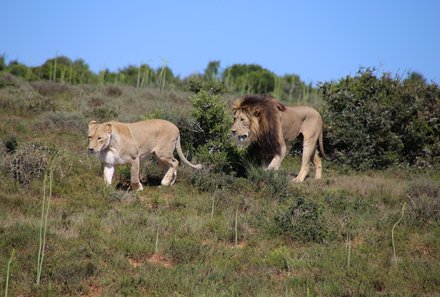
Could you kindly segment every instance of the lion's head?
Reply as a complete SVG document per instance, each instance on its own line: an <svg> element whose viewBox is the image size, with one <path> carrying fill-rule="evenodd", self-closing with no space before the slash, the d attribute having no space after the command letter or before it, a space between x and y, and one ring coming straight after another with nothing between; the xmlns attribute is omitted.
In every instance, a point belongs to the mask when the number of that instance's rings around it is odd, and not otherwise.
<svg viewBox="0 0 440 297"><path fill-rule="evenodd" d="M89 124L88 137L89 142L88 147L89 151L93 153L97 153L105 149L109 146L111 138L112 126L110 123L99 124L95 121L91 121Z"/></svg>
<svg viewBox="0 0 440 297"><path fill-rule="evenodd" d="M234 112L234 123L231 129L232 134L242 143L255 143L260 146L264 154L269 155L279 154L281 149L279 137L280 137L281 121L280 111L284 111L286 107L271 96L255 95L248 95L242 97L234 102L233 108Z"/></svg>

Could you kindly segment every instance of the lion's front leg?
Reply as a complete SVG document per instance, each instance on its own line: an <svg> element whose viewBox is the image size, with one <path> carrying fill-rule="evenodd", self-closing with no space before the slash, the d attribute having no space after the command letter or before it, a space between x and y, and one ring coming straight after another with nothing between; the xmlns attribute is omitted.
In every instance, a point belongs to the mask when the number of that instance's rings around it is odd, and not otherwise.
<svg viewBox="0 0 440 297"><path fill-rule="evenodd" d="M281 164L287 153L287 148L285 144L282 144L281 147L281 154L279 155L275 155L274 157L269 164L267 168L269 170L279 170Z"/></svg>
<svg viewBox="0 0 440 297"><path fill-rule="evenodd" d="M283 156L276 155L272 160L267 167L267 170L278 170L281 164L281 163L284 158Z"/></svg>
<svg viewBox="0 0 440 297"><path fill-rule="evenodd" d="M136 190L140 191L143 190L143 187L141 183L140 182L140 176L139 172L140 162L139 157L134 158L131 163L130 181L132 190Z"/></svg>

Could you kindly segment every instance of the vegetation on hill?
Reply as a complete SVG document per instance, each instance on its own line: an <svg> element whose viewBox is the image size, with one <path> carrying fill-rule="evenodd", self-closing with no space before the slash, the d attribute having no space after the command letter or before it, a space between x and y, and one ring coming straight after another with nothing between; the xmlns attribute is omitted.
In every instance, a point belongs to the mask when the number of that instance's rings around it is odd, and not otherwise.
<svg viewBox="0 0 440 297"><path fill-rule="evenodd" d="M62 76L60 58L56 61L55 79L35 80L11 74L10 65L0 64L0 224L0 290L8 288L9 296L219 296L368 296L381 294L391 296L430 296L439 294L440 264L440 180L438 156L439 87L416 76L403 79L377 75L370 70L318 87L324 102L318 107L324 115L326 148L338 158L332 162L324 162L323 180L308 179L302 184L291 184L290 180L300 167L300 158L297 153L285 159L280 172L262 171L229 142L228 130L231 123L230 103L235 96L219 77L219 64L211 63L201 76L173 81L166 70L162 71L163 84L137 76L136 71L127 71L125 75L136 79L128 85L120 82L78 81L69 83L69 67ZM106 121L112 119L131 121L157 117L168 119L181 129L184 152L190 160L203 161L205 169L196 171L183 165L179 167L176 184L171 187L158 187L162 172L152 159L146 160L141 173L144 192L130 192L127 187L129 168L118 167L113 187L104 186L99 160L87 153L86 128L90 120ZM47 225L47 234L39 233Z"/></svg>
<svg viewBox="0 0 440 297"><path fill-rule="evenodd" d="M147 64L135 65L130 65L113 72L107 69L100 70L97 74L93 73L86 62L82 59L72 60L65 56L58 56L49 59L40 66L34 67L29 67L16 60L6 62L5 55L0 58L0 70L29 81L49 80L51 81L72 84L103 84L126 85L138 88L157 88L163 90L173 90L178 91L208 89L216 90L218 92L231 92L236 94L255 93L271 93L282 100L293 102L298 101L316 103L319 99L316 88L303 82L298 75L288 74L281 77L259 65L236 64L221 70L220 61L210 61L203 73L193 74L185 78L176 77L165 61L162 66L154 69Z"/></svg>

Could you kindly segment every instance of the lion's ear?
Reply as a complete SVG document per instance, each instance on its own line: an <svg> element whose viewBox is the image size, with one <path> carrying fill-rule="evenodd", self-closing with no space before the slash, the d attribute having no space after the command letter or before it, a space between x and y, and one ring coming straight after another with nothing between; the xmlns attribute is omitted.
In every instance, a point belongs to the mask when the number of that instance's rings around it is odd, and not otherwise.
<svg viewBox="0 0 440 297"><path fill-rule="evenodd" d="M89 129L94 125L98 123L97 122L93 120L91 121L90 121L88 125Z"/></svg>
<svg viewBox="0 0 440 297"><path fill-rule="evenodd" d="M109 134L112 132L112 124L110 123L106 123L105 128L105 132Z"/></svg>
<svg viewBox="0 0 440 297"><path fill-rule="evenodd" d="M232 106L233 111L234 113L238 110L240 106L240 102L239 100L235 100Z"/></svg>
<svg viewBox="0 0 440 297"><path fill-rule="evenodd" d="M256 107L253 113L254 113L254 116L259 117L261 113L261 109L262 110L260 107Z"/></svg>

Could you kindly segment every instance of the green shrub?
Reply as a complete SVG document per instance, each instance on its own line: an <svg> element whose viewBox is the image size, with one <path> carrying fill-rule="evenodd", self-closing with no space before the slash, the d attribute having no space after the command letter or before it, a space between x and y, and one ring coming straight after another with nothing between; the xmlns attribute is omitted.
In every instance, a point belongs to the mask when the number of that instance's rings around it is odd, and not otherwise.
<svg viewBox="0 0 440 297"><path fill-rule="evenodd" d="M47 96L53 96L65 93L70 94L71 94L71 90L69 86L65 84L53 82L54 81L40 81L38 82L34 82L33 81L32 86L40 95Z"/></svg>
<svg viewBox="0 0 440 297"><path fill-rule="evenodd" d="M109 96L114 97L118 97L122 95L122 89L116 86L111 85L106 87L106 94Z"/></svg>
<svg viewBox="0 0 440 297"><path fill-rule="evenodd" d="M304 198L300 197L295 199L292 205L285 210L280 212L275 218L275 222L277 227L282 234L293 239L305 242L311 241L320 243L325 242L330 238L331 233L326 223L320 206L314 202L305 200Z"/></svg>
<svg viewBox="0 0 440 297"><path fill-rule="evenodd" d="M13 75L8 73L2 72L0 74L0 89L2 88L9 87L13 87L18 85L18 79Z"/></svg>
<svg viewBox="0 0 440 297"><path fill-rule="evenodd" d="M408 197L410 198L410 204L411 206L410 211L413 213L409 217L413 218L417 223L425 224L429 222L440 222L440 186L438 183L434 183L433 180L422 179L418 179L412 182L411 182L406 192Z"/></svg>
<svg viewBox="0 0 440 297"><path fill-rule="evenodd" d="M235 146L233 146L230 140L230 127L231 121L226 110L226 103L222 98L217 95L213 95L202 89L200 92L190 97L193 106L192 115L195 121L194 137L194 141L193 145L198 152L198 156L200 160L205 166L209 166L215 170L232 171L234 162L235 164L239 158L239 154Z"/></svg>
<svg viewBox="0 0 440 297"><path fill-rule="evenodd" d="M247 176L249 180L255 187L256 192L263 193L271 199L277 199L278 201L282 201L288 198L291 194L289 190L290 179L287 173L282 171L266 170L258 166L248 165L247 170Z"/></svg>
<svg viewBox="0 0 440 297"><path fill-rule="evenodd" d="M224 93L225 89L225 88L221 81L220 81L216 79L207 79L202 77L196 76L194 76L187 79L186 84L186 88L187 90L192 92L197 93L203 90L209 92L213 94L219 94Z"/></svg>
<svg viewBox="0 0 440 297"><path fill-rule="evenodd" d="M42 131L52 130L53 131L64 131L68 133L74 132L79 134L83 134L87 129L87 122L81 114L74 112L58 111L53 112L47 112L41 115L37 125Z"/></svg>
<svg viewBox="0 0 440 297"><path fill-rule="evenodd" d="M170 257L173 263L180 263L178 264L187 263L191 263L197 260L198 263L203 261L204 252L206 252L207 247L196 241L188 238L179 239L175 238L172 242L170 247L167 253Z"/></svg>
<svg viewBox="0 0 440 297"><path fill-rule="evenodd" d="M206 167L205 167L200 170L192 171L190 178L191 184L196 187L199 191L206 192L212 192L218 189L229 189L234 182L234 177L223 172L215 172Z"/></svg>
<svg viewBox="0 0 440 297"><path fill-rule="evenodd" d="M0 173L11 177L20 184L28 184L33 178L41 178L46 170L48 169L52 160L57 153L57 151L54 147L50 147L39 143L32 143L23 145L18 148L15 153L5 155L0 162Z"/></svg>
<svg viewBox="0 0 440 297"><path fill-rule="evenodd" d="M338 161L356 169L385 168L391 165L402 163L417 164L437 164L440 159L438 153L440 138L440 119L438 115L440 111L440 88L434 84L428 85L422 80L403 80L398 77L392 79L389 74L384 74L379 78L372 69L361 69L355 77L348 76L337 82L330 82L321 84L319 89L326 104L323 113L324 121L326 125L324 134L335 151Z"/></svg>
<svg viewBox="0 0 440 297"><path fill-rule="evenodd" d="M281 246L270 251L265 260L265 264L266 264L280 270L288 271L292 269L292 262L293 262L291 249L285 246Z"/></svg>
<svg viewBox="0 0 440 297"><path fill-rule="evenodd" d="M112 108L107 106L99 106L94 108L93 108L89 111L85 112L85 117L93 119L98 121L99 122L112 120L118 117L118 112Z"/></svg>

